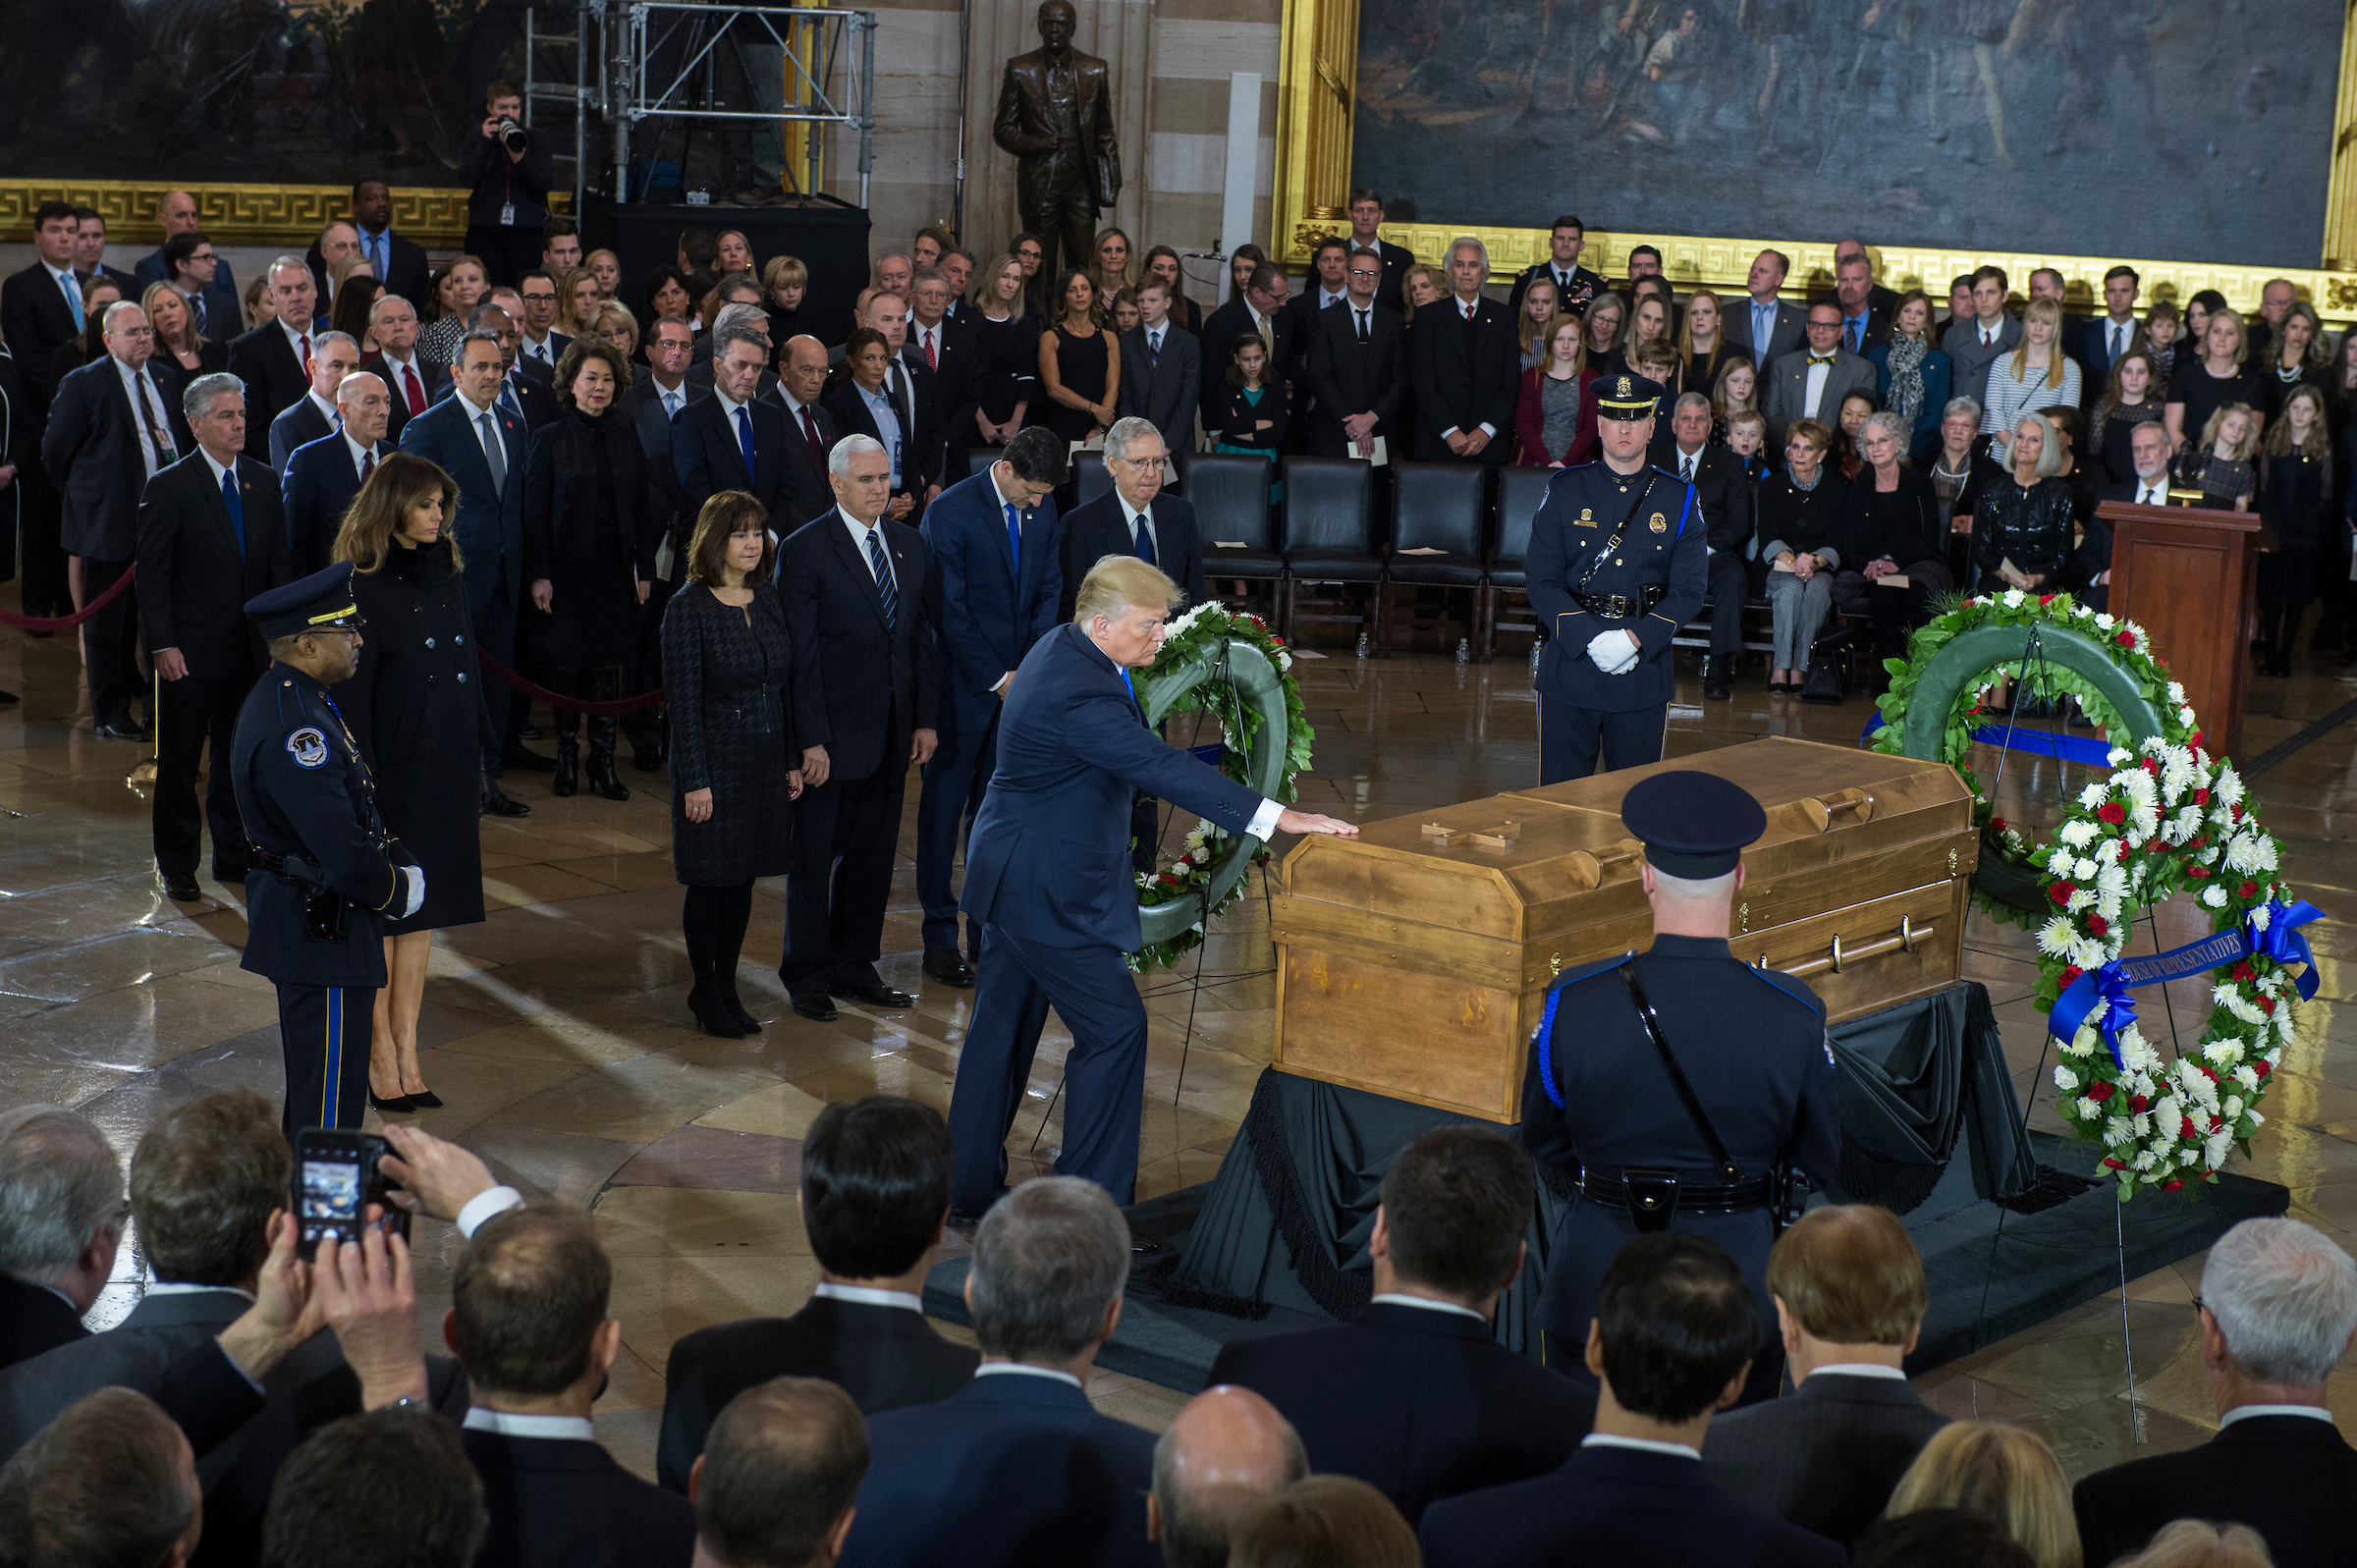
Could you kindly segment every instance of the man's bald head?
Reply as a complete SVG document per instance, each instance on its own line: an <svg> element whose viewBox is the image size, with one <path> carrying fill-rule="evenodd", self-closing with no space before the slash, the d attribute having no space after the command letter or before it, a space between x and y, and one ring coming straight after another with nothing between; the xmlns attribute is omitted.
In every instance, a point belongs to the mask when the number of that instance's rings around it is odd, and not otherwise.
<svg viewBox="0 0 2357 1568"><path fill-rule="evenodd" d="M1306 1457L1296 1432L1264 1397L1240 1386L1217 1385L1197 1395L1184 1406L1156 1443L1148 1521L1148 1538L1160 1541L1170 1568L1219 1568L1226 1563L1230 1533L1257 1506L1308 1473Z"/></svg>

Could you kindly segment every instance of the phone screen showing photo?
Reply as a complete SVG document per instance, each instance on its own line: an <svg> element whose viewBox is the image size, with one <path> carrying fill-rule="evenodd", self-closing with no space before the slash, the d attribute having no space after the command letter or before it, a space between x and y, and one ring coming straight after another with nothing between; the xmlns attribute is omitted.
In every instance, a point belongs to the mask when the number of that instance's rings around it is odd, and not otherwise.
<svg viewBox="0 0 2357 1568"><path fill-rule="evenodd" d="M355 1160L305 1158L301 1164L301 1240L314 1244L329 1233L348 1238L356 1236L362 1204L362 1169Z"/></svg>

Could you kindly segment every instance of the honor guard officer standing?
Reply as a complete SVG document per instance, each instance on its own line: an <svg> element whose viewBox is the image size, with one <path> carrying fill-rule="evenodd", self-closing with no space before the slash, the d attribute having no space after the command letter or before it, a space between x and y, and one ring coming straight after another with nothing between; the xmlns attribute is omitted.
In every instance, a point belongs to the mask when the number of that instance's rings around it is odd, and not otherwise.
<svg viewBox="0 0 2357 1568"><path fill-rule="evenodd" d="M1764 1278L1768 1255L1781 1226L1798 1214L1802 1175L1822 1187L1836 1175L1841 1144L1836 1078L1821 1000L1800 981L1733 958L1727 940L1732 899L1742 882L1741 849L1766 831L1765 811L1740 785L1707 773L1670 770L1636 783L1622 801L1621 821L1644 847L1643 887L1651 905L1655 937L1651 948L1565 972L1552 988L1533 1044L1523 1097L1522 1140L1534 1159L1561 1170L1578 1185L1551 1248L1539 1312L1547 1364L1581 1380L1599 1282L1616 1253L1632 1235L1667 1230L1711 1237L1734 1257L1764 1317L1762 1348L1753 1363L1744 1402L1774 1396L1782 1357Z"/></svg>
<svg viewBox="0 0 2357 1568"><path fill-rule="evenodd" d="M356 672L361 627L347 563L260 595L246 603L273 660L247 697L235 731L230 760L237 800L252 849L247 885L249 935L241 966L276 983L287 1083L283 1120L290 1137L302 1126L356 1128L364 1108L375 991L386 983L382 920L416 912L424 899L425 876L382 825L370 774L329 689Z"/></svg>
<svg viewBox="0 0 2357 1568"><path fill-rule="evenodd" d="M1526 560L1528 591L1549 639L1539 667L1541 785L1584 778L1598 771L1599 752L1608 771L1661 760L1667 708L1674 686L1671 638L1703 607L1707 585L1707 540L1693 487L1647 461L1662 386L1644 377L1617 374L1596 381L1601 460L1556 472L1532 525Z"/></svg>

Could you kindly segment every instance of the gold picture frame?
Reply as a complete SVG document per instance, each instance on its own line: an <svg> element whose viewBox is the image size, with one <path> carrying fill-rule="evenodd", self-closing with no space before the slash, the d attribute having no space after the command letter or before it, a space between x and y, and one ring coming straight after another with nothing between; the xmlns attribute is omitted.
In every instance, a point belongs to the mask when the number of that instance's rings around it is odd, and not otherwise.
<svg viewBox="0 0 2357 1568"><path fill-rule="evenodd" d="M188 189L197 201L200 229L217 245L307 244L329 221L350 216L350 189L346 186L203 184L75 180L0 181L0 243L27 243L32 240L31 215L43 201L59 200L95 209L107 219L110 244L125 246L150 245L161 240L156 214L167 190ZM456 188L392 187L394 230L429 249L454 249L464 242L469 191ZM551 191L551 210L571 210L571 191Z"/></svg>
<svg viewBox="0 0 2357 1568"><path fill-rule="evenodd" d="M1944 305L1948 280L1985 263L2004 267L2020 293L2032 268L2049 265L2062 272L2072 302L2100 301L2102 273L2124 260L2139 270L2144 299L2184 299L2201 289L2216 289L2238 311L2255 311L2265 282L2288 277L2329 325L2357 325L2357 0L2346 0L2321 265L2308 269L2265 268L2205 261L2036 254L1930 246L1879 246L1881 280L1894 288L1922 287ZM1283 265L1305 268L1319 240L1347 231L1343 208L1351 185L1350 156L1355 100L1359 0L1284 0L1270 255ZM1590 232L1581 263L1609 278L1624 277L1628 254L1639 243L1661 250L1665 273L1675 285L1740 292L1751 260L1762 248L1779 248L1793 259L1784 292L1794 297L1832 288L1833 242ZM1484 243L1496 278L1547 257L1549 231L1418 222L1382 225L1381 237L1435 262L1454 239L1470 236Z"/></svg>

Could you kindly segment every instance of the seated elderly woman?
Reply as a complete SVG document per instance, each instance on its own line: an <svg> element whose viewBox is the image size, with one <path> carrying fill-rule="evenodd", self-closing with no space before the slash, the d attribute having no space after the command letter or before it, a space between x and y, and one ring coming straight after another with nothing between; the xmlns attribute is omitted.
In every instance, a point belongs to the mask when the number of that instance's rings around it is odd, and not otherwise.
<svg viewBox="0 0 2357 1568"><path fill-rule="evenodd" d="M1858 437L1863 466L1843 498L1839 550L1846 564L1834 581L1834 602L1844 612L1872 616L1878 661L1903 653L1908 628L1928 622L1930 598L1952 589L1939 501L1930 480L1910 464L1907 451L1912 438L1911 421L1895 410L1883 410L1866 417Z"/></svg>
<svg viewBox="0 0 2357 1568"><path fill-rule="evenodd" d="M1769 689L1775 693L1798 693L1802 686L1813 642L1831 608L1835 573L1841 564L1839 536L1846 484L1827 468L1826 458L1834 443L1832 431L1821 421L1802 417L1787 427L1786 469L1762 482L1758 494L1758 559L1767 565L1767 595L1772 613L1773 655Z"/></svg>

